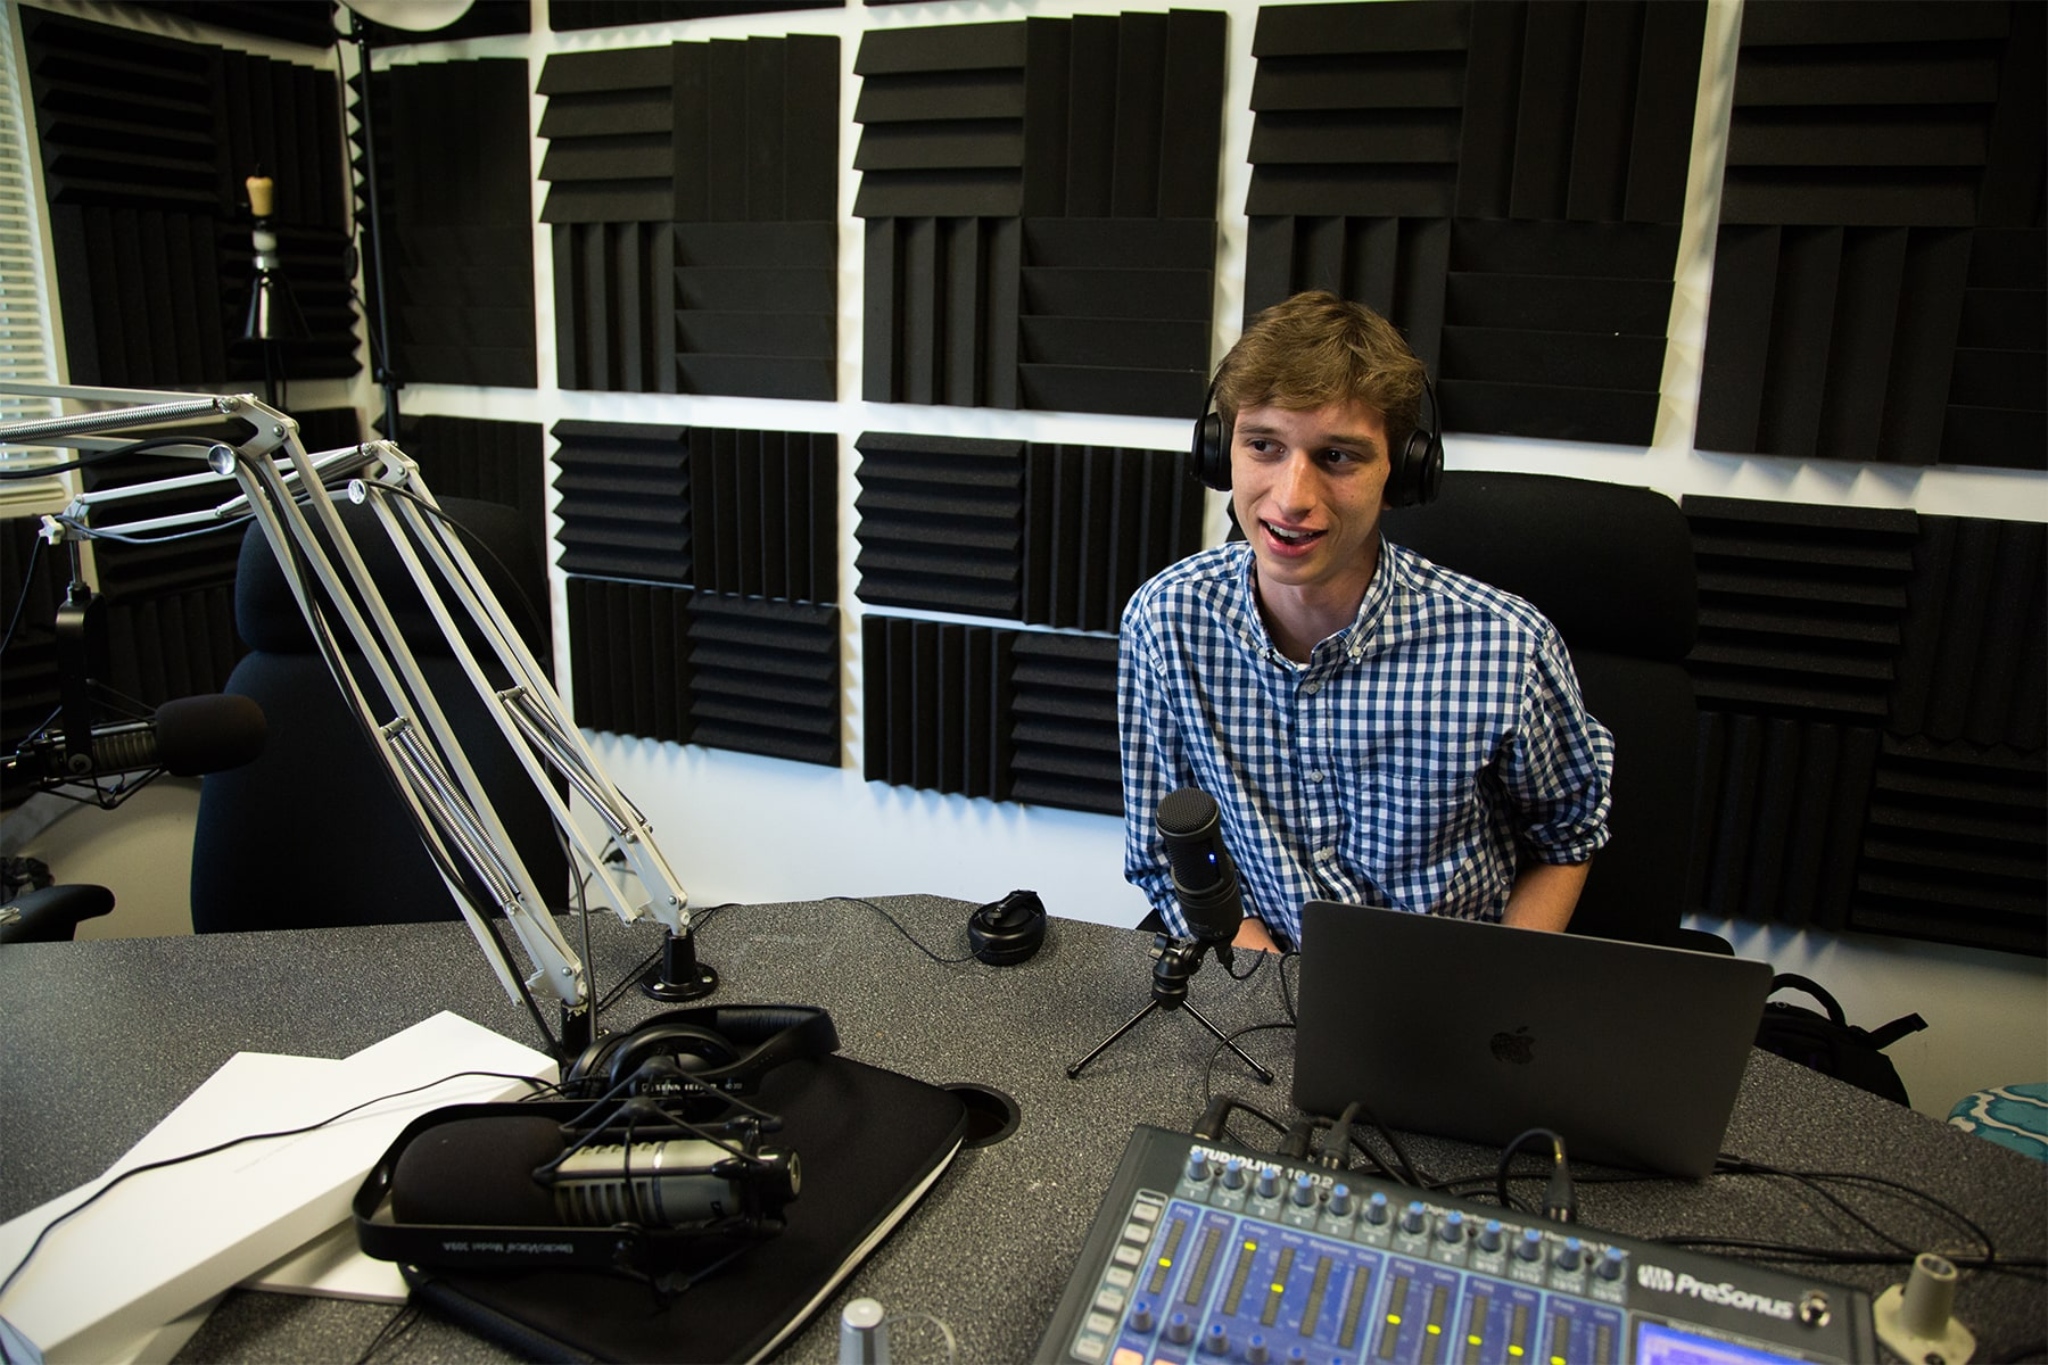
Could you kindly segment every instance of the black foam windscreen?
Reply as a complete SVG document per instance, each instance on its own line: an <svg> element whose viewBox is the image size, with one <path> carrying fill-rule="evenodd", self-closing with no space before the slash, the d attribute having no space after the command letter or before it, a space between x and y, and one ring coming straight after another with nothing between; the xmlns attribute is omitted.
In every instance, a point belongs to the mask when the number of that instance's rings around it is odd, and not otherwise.
<svg viewBox="0 0 2048 1365"><path fill-rule="evenodd" d="M174 776L192 776L239 767L262 755L267 739L267 724L261 708L250 698L233 694L209 694L169 700L156 710L155 721L158 762Z"/></svg>
<svg viewBox="0 0 2048 1365"><path fill-rule="evenodd" d="M1204 939L1227 942L1235 936L1244 914L1233 862L1222 840L1219 809L1213 797L1198 788L1184 787L1168 794L1159 804L1154 820L1171 868L1175 894L1194 934Z"/></svg>
<svg viewBox="0 0 2048 1365"><path fill-rule="evenodd" d="M539 1116L459 1119L431 1127L408 1144L395 1165L392 1182L392 1212L397 1222L449 1226L546 1226L561 1223L550 1192L533 1178L534 1170L561 1155L566 1145L559 1124Z"/></svg>

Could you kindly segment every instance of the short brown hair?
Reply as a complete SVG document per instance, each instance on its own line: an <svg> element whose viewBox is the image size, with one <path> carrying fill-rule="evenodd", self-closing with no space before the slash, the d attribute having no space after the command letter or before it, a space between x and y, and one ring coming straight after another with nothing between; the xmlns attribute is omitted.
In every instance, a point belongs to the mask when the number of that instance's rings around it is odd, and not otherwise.
<svg viewBox="0 0 2048 1365"><path fill-rule="evenodd" d="M1397 329L1373 309L1321 290L1300 293L1259 313L1219 365L1214 386L1216 409L1229 427L1243 409L1271 405L1290 410L1312 410L1333 402L1361 401L1384 414L1390 453L1399 450L1419 423L1425 380L1425 370Z"/></svg>

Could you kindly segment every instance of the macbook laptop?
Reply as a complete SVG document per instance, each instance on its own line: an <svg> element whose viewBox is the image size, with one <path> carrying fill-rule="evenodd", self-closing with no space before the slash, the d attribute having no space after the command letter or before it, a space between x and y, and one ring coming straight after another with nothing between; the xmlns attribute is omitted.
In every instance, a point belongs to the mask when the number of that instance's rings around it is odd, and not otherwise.
<svg viewBox="0 0 2048 1365"><path fill-rule="evenodd" d="M1561 1133L1572 1158L1692 1177L1708 1174L1719 1150L1774 973L1766 963L1719 955L1312 900L1304 907L1293 1101L1304 1111L1334 1116L1355 1100L1391 1128L1502 1146L1532 1126Z"/></svg>

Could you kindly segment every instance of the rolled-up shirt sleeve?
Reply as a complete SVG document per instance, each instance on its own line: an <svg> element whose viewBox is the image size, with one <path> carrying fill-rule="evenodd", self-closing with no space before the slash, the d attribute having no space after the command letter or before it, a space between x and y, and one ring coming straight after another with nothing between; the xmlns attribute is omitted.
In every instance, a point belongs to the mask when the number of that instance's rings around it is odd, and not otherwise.
<svg viewBox="0 0 2048 1365"><path fill-rule="evenodd" d="M1533 654L1522 692L1520 717L1504 756L1501 779L1515 811L1517 842L1539 861L1555 864L1582 864L1607 842L1614 756L1614 736L1587 711L1568 652L1553 627Z"/></svg>

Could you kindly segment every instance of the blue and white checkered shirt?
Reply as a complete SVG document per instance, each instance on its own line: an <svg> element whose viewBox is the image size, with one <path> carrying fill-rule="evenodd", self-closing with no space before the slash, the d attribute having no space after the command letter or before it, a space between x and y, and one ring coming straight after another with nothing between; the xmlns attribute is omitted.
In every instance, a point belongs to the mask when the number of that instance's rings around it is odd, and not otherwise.
<svg viewBox="0 0 2048 1365"><path fill-rule="evenodd" d="M1300 946L1300 905L1315 898L1498 921L1516 873L1518 849L1547 864L1583 863L1607 841L1613 736L1585 711L1566 648L1550 621L1522 600L1383 541L1380 562L1351 627L1318 643L1305 666L1289 661L1271 641L1255 602L1253 553L1240 541L1194 555L1157 574L1130 599L1121 626L1118 703L1127 832L1126 873L1175 933L1187 933L1154 821L1160 799L1180 786L1197 786L1218 801L1226 845L1237 864L1246 907L1289 944Z"/></svg>

